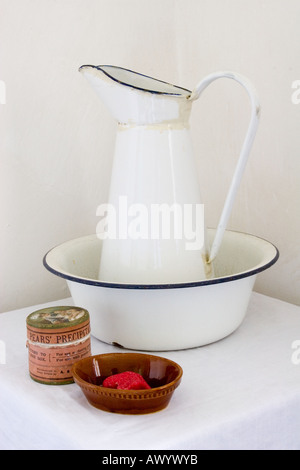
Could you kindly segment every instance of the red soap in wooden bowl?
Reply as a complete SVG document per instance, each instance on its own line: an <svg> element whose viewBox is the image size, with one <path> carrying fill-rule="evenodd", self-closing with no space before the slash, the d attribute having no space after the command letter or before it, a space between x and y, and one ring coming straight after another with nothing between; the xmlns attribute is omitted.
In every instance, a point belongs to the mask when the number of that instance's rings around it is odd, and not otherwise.
<svg viewBox="0 0 300 470"><path fill-rule="evenodd" d="M134 390L151 389L151 388L142 376L138 373L130 371L127 371L116 374L114 374L106 378L103 382L103 387L124 390Z"/></svg>
<svg viewBox="0 0 300 470"><path fill-rule="evenodd" d="M95 407L102 410L111 412L127 414L144 414L162 410L167 407L175 390L180 384L183 372L181 367L171 360L157 356L139 353L111 353L92 356L83 359L74 364L72 370L75 383L80 386L82 391L90 404ZM116 385L115 378L118 374L123 374L126 372L132 372L140 375L150 388L146 388L143 382L143 389L126 389L105 387L103 383L107 378L108 385Z"/></svg>

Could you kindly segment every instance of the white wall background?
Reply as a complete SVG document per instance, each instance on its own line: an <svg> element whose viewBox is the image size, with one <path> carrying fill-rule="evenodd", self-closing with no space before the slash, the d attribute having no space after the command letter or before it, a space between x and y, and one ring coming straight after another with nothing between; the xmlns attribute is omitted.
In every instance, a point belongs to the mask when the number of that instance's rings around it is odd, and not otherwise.
<svg viewBox="0 0 300 470"><path fill-rule="evenodd" d="M6 84L6 104L0 104L1 218L0 223L0 312L70 296L65 282L47 272L42 265L42 258L50 248L69 239L95 232L97 222L96 207L106 200L110 175L115 134L115 123L77 69L82 64L111 64L126 67L192 89L200 79L212 71L228 69L244 74L254 83L260 97L262 112L260 127L230 220L229 228L254 234L266 238L279 248L281 256L277 264L258 278L254 290L294 303L300 304L300 243L300 155L300 105L291 103L292 83L300 78L300 0L0 0L0 79ZM194 106L191 123L208 224L216 226L248 122L250 110L247 96L239 85L229 80L214 82Z"/></svg>

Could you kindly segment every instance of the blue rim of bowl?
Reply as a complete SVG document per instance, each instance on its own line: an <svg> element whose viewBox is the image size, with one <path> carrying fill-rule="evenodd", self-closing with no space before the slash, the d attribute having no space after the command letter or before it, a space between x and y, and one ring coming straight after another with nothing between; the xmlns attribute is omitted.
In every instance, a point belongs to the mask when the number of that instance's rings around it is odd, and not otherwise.
<svg viewBox="0 0 300 470"><path fill-rule="evenodd" d="M162 80L160 80L150 76L136 72L132 70L122 67L110 65L100 65L96 66L94 65L86 64L79 67L79 71L86 67L90 67L94 69L98 70L102 72L111 79L116 82L122 85L128 86L128 87L147 92L154 94L163 95L173 96L178 97L182 97L187 98L193 93L187 89L170 83ZM148 89L136 86L132 84L121 81L116 78L103 69L103 67L109 67L113 69L119 69L124 70L138 76L144 77L166 85L174 87L175 89L182 90L182 92L174 93Z"/></svg>
<svg viewBox="0 0 300 470"><path fill-rule="evenodd" d="M271 260L264 264L252 269L228 276L199 281L195 281L180 283L150 284L127 284L106 282L87 278L83 278L56 270L49 265L47 261L47 256L56 248L60 245L49 250L45 255L43 259L43 264L45 268L53 274L66 280L87 285L109 288L122 289L149 290L177 289L201 286L219 284L233 281L256 275L266 270L276 263L279 257L279 251L276 246L267 240L254 235L246 234L263 241L272 246L275 250L275 255ZM244 233L240 232L234 231L234 233Z"/></svg>

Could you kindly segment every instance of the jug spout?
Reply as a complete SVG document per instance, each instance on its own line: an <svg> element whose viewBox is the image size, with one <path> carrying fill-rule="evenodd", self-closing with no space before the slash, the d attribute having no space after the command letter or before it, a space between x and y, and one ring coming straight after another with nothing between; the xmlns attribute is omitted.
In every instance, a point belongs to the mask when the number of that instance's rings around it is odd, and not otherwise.
<svg viewBox="0 0 300 470"><path fill-rule="evenodd" d="M107 107L115 119L121 124L134 125L152 125L161 123L171 125L187 126L191 108L191 100L187 99L191 96L191 91L124 68L108 65L102 65L98 66L90 65L83 65L78 69L87 79L102 101Z"/></svg>

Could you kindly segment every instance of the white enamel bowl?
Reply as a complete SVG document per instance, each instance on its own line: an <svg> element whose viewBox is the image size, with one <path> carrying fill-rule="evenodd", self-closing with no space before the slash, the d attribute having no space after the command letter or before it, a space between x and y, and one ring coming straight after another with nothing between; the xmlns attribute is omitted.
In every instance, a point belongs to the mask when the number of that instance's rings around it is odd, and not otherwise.
<svg viewBox="0 0 300 470"><path fill-rule="evenodd" d="M201 346L220 340L235 331L241 324L246 314L249 301L257 274L267 269L277 261L279 254L277 248L268 241L252 235L226 230L219 254L214 262L216 278L205 281L193 281L181 284L141 285L105 283L97 280L102 241L98 239L96 234L68 241L50 250L44 257L44 266L52 273L65 279L68 285L75 305L83 307L89 311L92 335L104 342L118 345L128 349L155 351L177 350ZM213 238L215 230L209 230L209 236Z"/></svg>

